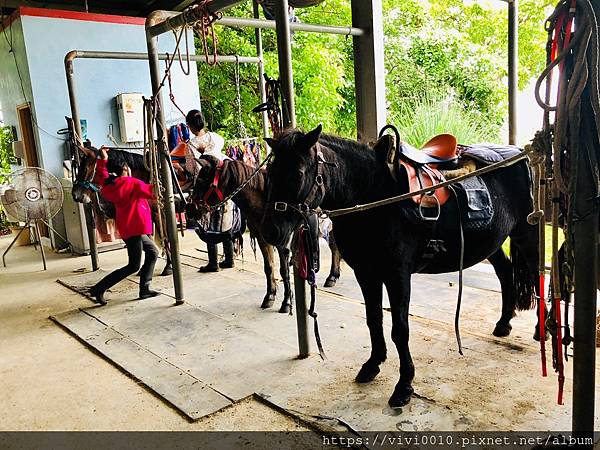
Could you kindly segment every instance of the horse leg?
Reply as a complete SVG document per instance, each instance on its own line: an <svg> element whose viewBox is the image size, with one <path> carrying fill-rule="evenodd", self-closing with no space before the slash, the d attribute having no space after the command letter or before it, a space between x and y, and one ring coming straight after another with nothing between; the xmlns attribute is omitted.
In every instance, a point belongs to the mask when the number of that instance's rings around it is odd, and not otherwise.
<svg viewBox="0 0 600 450"><path fill-rule="evenodd" d="M278 247L277 250L278 250L280 267L280 274L282 278L284 286L284 297L283 301L279 310L280 313L289 313L291 309L291 305L293 298L293 293L291 288L290 279L290 269L289 271L290 263L290 249L287 247Z"/></svg>
<svg viewBox="0 0 600 450"><path fill-rule="evenodd" d="M512 265L510 260L501 247L487 259L492 265L500 282L502 297L502 311L501 316L494 329L493 335L499 337L504 337L509 335L512 329L510 321L515 315L515 308L516 308L513 289L513 280Z"/></svg>
<svg viewBox="0 0 600 450"><path fill-rule="evenodd" d="M365 302L367 326L368 326L371 340L371 354L369 358L362 366L355 379L357 383L364 383L372 381L380 372L379 365L386 360L386 345L383 330L382 290L383 286L382 280L374 273L368 273L356 270L355 271L356 278L360 286Z"/></svg>
<svg viewBox="0 0 600 450"><path fill-rule="evenodd" d="M391 407L395 408L403 406L409 402L414 390L412 386L415 371L409 348L409 324L408 320L409 314L410 292L411 287L410 282L410 270L406 267L404 267L389 276L385 281L390 303L392 315L392 339L396 346L399 355L400 363L400 378L388 402Z"/></svg>
<svg viewBox="0 0 600 450"><path fill-rule="evenodd" d="M332 287L336 285L336 283L340 276L340 272L341 256L334 237L333 230L329 234L329 240L328 244L331 251L331 265L330 272L324 284L324 287Z"/></svg>
<svg viewBox="0 0 600 450"><path fill-rule="evenodd" d="M267 287L267 291L260 308L266 309L272 307L276 297L277 285L274 273L274 256L273 247L267 243L262 237L258 236L257 241L263 257L264 265L264 272L266 277Z"/></svg>
<svg viewBox="0 0 600 450"><path fill-rule="evenodd" d="M173 274L172 264L170 254L168 251L166 254L166 263L164 268L162 272L161 271L161 276L168 276Z"/></svg>

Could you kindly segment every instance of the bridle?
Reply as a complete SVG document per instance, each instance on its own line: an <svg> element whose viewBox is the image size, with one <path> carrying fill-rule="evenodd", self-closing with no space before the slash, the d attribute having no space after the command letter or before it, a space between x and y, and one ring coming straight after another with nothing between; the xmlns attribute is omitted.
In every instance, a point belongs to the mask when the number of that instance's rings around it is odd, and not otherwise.
<svg viewBox="0 0 600 450"><path fill-rule="evenodd" d="M308 217L319 212L317 210L323 200L326 192L324 182L323 172L325 164L335 166L337 164L326 161L321 150L321 144L317 142L315 156L315 177L312 185L304 200L300 203L296 204L279 201L273 203L273 209L277 212L285 212L289 209L298 213L301 215L305 223L308 222Z"/></svg>
<svg viewBox="0 0 600 450"><path fill-rule="evenodd" d="M209 187L203 196L201 202L202 206L209 207L208 201L213 194L218 198L219 202L223 201L225 196L222 191L219 187L219 182L223 171L224 165L224 161L219 161L215 170L215 174L211 183Z"/></svg>
<svg viewBox="0 0 600 450"><path fill-rule="evenodd" d="M91 175L87 177L83 180L78 180L73 184L76 186L80 186L85 189L93 191L96 195L100 190L100 186L99 186L93 182L96 174L98 150L88 149L94 152L96 156L93 163L93 170L91 171ZM82 169L78 166L78 170Z"/></svg>

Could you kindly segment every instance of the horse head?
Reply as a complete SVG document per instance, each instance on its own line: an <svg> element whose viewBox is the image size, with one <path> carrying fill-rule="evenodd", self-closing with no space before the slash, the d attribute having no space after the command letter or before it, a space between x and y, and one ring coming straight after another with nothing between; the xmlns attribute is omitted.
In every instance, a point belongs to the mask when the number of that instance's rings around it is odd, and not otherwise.
<svg viewBox="0 0 600 450"><path fill-rule="evenodd" d="M94 194L98 191L98 187L93 184L93 179L95 175L97 158L99 150L89 145L84 146L79 146L79 162L74 184L72 190L72 196L74 201L80 203L90 203Z"/></svg>
<svg viewBox="0 0 600 450"><path fill-rule="evenodd" d="M290 236L299 226L303 220L303 212L319 207L324 197L325 191L321 169L323 161L318 142L322 129L321 125L308 133L304 133L298 130L288 130L273 139L266 139L274 153L274 158L268 169L267 205L261 226L261 233L268 243L281 246L285 245Z"/></svg>
<svg viewBox="0 0 600 450"><path fill-rule="evenodd" d="M198 163L198 171L191 194L193 202L186 205L186 215L192 219L198 219L204 214L209 213L209 208L219 203L222 199L220 176L223 163L213 156L208 155L204 155L195 161Z"/></svg>

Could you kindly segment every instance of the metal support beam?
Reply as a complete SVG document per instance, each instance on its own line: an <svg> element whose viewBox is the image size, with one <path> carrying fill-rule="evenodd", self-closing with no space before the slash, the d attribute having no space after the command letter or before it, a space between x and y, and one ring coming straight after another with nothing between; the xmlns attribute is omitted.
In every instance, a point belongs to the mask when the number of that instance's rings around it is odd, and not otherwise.
<svg viewBox="0 0 600 450"><path fill-rule="evenodd" d="M82 133L79 110L76 98L76 89L73 66L73 61L70 56L72 51L65 56L65 67L72 120L75 133L77 134L76 141L81 144ZM90 250L90 254L92 267L92 271L98 270L99 266L98 248L97 248L95 223L91 204L86 204L79 207L81 211L84 215Z"/></svg>
<svg viewBox="0 0 600 450"><path fill-rule="evenodd" d="M513 145L517 145L517 110L518 78L518 0L509 0L508 3L508 106L509 122L508 126L509 130L509 144Z"/></svg>
<svg viewBox="0 0 600 450"><path fill-rule="evenodd" d="M69 52L65 56L65 69L71 112L75 131L80 138L82 135L79 107L77 101L76 87L74 67L74 61L76 58L93 59L134 60L148 60L148 53L122 52L86 51L74 50ZM82 212L85 216L85 220L90 249L90 254L93 272L99 269L99 261L98 250L96 240L96 231L92 212L91 205L81 205L80 207ZM252 63L263 67L262 57L249 57L243 56L239 57L227 55L224 55L219 58L220 63L235 63L239 60L240 63ZM198 62L206 62L204 55L190 55L190 60ZM159 55L159 60L167 60L170 56L165 53ZM265 102L264 97L261 92L261 102ZM261 68L258 72L262 73ZM264 88L264 80L262 83Z"/></svg>
<svg viewBox="0 0 600 450"><path fill-rule="evenodd" d="M175 305L184 303L183 278L181 268L181 262L179 250L179 242L173 191L173 185L169 163L169 157L166 139L166 126L164 116L164 105L160 89L161 73L156 36L152 36L148 30L158 21L165 20L161 14L151 13L146 20L147 44L153 97L155 98L157 108L156 115L156 146L160 163L160 178L164 189L165 205L164 203L169 248L173 271L173 280L176 300Z"/></svg>
<svg viewBox="0 0 600 450"><path fill-rule="evenodd" d="M574 282L575 288L574 311L573 399L572 404L572 433L579 437L593 437L595 429L594 425L596 352L596 332L598 253L599 208L593 178L597 176L597 158L587 156L600 154L600 148L593 111L590 102L592 96L588 87L581 97L582 101L581 119L578 155L572 163L576 165L577 174L573 199L574 217L578 219L574 224Z"/></svg>
<svg viewBox="0 0 600 450"><path fill-rule="evenodd" d="M296 128L295 106L293 78L291 46L291 39L289 17L289 6L287 0L276 0L275 5L275 13L277 28L276 27L278 55L279 75L283 93L283 124L284 128Z"/></svg>
<svg viewBox="0 0 600 450"><path fill-rule="evenodd" d="M357 120L357 137L359 141L366 143L376 140L379 130L386 124L385 83L385 74L383 46L383 32L382 5L380 0L352 0L351 6L352 10L352 26L364 30L364 35L355 35L353 43L354 51L355 85Z"/></svg>
<svg viewBox="0 0 600 450"><path fill-rule="evenodd" d="M275 9L278 56L279 72L283 93L283 116L284 128L296 128L296 123L293 79L290 30L288 0L276 0ZM296 315L299 351L299 358L307 358L310 354L310 343L309 339L306 288L306 283L299 273L296 258L294 258L294 266L293 270L296 305Z"/></svg>
<svg viewBox="0 0 600 450"><path fill-rule="evenodd" d="M364 35L364 31L362 29L354 27L334 26L303 23L294 22L288 24L291 31L297 31L318 33L335 34L347 36L360 36ZM255 19L232 17L224 17L214 23L218 25L243 28L244 27L248 27L262 29L276 29L276 21L254 18Z"/></svg>
<svg viewBox="0 0 600 450"><path fill-rule="evenodd" d="M255 28L256 52L258 57L261 61L258 65L258 77L259 83L260 103L266 103L266 83L263 75L264 73L263 51L262 36L261 28ZM270 136L269 129L268 113L266 110L261 113L262 119L263 136L266 137ZM253 12L254 18L259 18L260 14L259 10L259 6L257 2L253 0Z"/></svg>

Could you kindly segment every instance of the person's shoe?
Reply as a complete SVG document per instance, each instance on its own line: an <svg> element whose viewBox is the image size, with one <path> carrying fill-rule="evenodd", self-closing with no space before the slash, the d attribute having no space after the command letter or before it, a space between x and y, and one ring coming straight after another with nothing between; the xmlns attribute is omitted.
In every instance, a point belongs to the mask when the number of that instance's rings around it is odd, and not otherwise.
<svg viewBox="0 0 600 450"><path fill-rule="evenodd" d="M161 292L149 289L139 293L139 299L145 299L153 297L155 297L161 294Z"/></svg>
<svg viewBox="0 0 600 450"><path fill-rule="evenodd" d="M234 262L233 260L227 261L229 260L225 260L218 264L221 269L226 269L233 268L234 266Z"/></svg>
<svg viewBox="0 0 600 450"><path fill-rule="evenodd" d="M97 291L92 288L92 289L89 290L89 295L92 301L97 304L101 306L103 306L107 304L107 302L104 298L104 291Z"/></svg>
<svg viewBox="0 0 600 450"><path fill-rule="evenodd" d="M217 272L220 270L218 266L210 264L209 264L199 268L198 272L202 273Z"/></svg>

